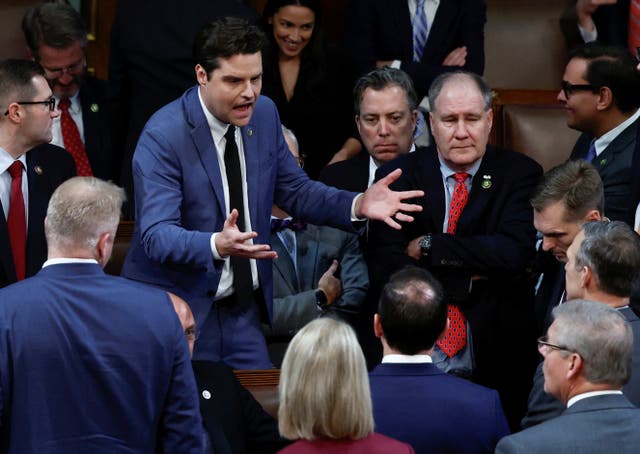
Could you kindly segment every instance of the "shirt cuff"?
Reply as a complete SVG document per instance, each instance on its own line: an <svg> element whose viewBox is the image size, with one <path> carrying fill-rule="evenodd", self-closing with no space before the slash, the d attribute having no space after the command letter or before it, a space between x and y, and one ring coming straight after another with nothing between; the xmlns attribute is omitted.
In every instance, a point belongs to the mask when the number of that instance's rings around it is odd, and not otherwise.
<svg viewBox="0 0 640 454"><path fill-rule="evenodd" d="M597 40L598 36L597 29L594 24L594 30L592 31L587 31L578 25L578 28L581 36L584 42L587 43L592 42Z"/></svg>
<svg viewBox="0 0 640 454"><path fill-rule="evenodd" d="M365 221L367 217L363 218L360 218L356 217L355 210L356 203L359 198L363 197L364 193L361 193L355 196L352 202L350 214L350 218L351 222Z"/></svg>
<svg viewBox="0 0 640 454"><path fill-rule="evenodd" d="M217 260L224 260L224 258L220 256L220 255L217 250L215 243L215 239L218 232L211 234L210 243L210 245L213 257Z"/></svg>

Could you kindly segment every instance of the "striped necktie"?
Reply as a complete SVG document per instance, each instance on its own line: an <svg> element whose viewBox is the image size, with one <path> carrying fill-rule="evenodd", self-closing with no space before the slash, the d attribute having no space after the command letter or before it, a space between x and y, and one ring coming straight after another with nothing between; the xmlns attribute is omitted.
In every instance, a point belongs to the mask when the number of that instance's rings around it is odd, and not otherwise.
<svg viewBox="0 0 640 454"><path fill-rule="evenodd" d="M412 22L413 34L413 61L417 62L421 61L423 53L427 40L428 25L425 10L424 8L426 0L418 0L417 2L416 11Z"/></svg>

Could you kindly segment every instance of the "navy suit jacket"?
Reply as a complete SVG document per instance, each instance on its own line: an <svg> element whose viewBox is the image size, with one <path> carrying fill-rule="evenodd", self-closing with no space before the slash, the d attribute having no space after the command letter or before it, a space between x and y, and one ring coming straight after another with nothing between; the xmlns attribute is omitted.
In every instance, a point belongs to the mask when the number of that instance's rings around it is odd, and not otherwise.
<svg viewBox="0 0 640 454"><path fill-rule="evenodd" d="M530 393L527 414L522 422L522 427L527 428L553 418L561 414L565 407L562 403L549 394L544 391L544 376L541 362L536 370L533 381L533 385ZM635 406L640 406L640 319L630 307L618 309L629 323L632 329L634 342L633 347L631 380L622 388L625 395Z"/></svg>
<svg viewBox="0 0 640 454"><path fill-rule="evenodd" d="M378 432L408 443L419 453L492 453L499 440L510 433L497 392L460 378L445 374L433 364L382 363L370 372L370 382L375 424Z"/></svg>
<svg viewBox="0 0 640 454"><path fill-rule="evenodd" d="M552 321L552 311L560 302L565 290L565 276L564 263L557 260L551 253L543 251L540 246L537 252L534 264L534 275L539 277L542 273L542 278L537 287L535 295L535 305L536 325L539 336L545 334Z"/></svg>
<svg viewBox="0 0 640 454"><path fill-rule="evenodd" d="M401 60L401 69L410 75L420 98L426 93L433 80L441 73L461 68L442 66L444 59L454 49L463 46L467 47L466 65L462 68L482 75L484 68L484 25L486 21L486 9L484 0L449 0L440 2L433 23L429 24L430 32L421 61L417 63L413 63L413 40L411 19L407 0L352 0L348 14L345 32L345 41L350 50L357 74L362 74L374 69L377 60Z"/></svg>
<svg viewBox="0 0 640 454"><path fill-rule="evenodd" d="M319 181L331 186L350 191L359 192L364 192L368 187L370 154L364 149L353 158L332 164L326 167L320 172Z"/></svg>
<svg viewBox="0 0 640 454"><path fill-rule="evenodd" d="M74 263L47 266L35 276L0 290L0 445L3 452L42 453L90 452L96 454L120 452L139 453L171 452L202 453L202 432L195 384L185 337L172 305L166 293L117 277L106 275L97 264Z"/></svg>
<svg viewBox="0 0 640 454"><path fill-rule="evenodd" d="M612 220L627 221L631 202L630 196L632 185L632 167L636 146L636 140L640 123L640 118L619 134L592 162L600 175L604 185L605 207L605 215ZM586 156L591 142L594 138L584 132L579 138L575 145L570 158L571 160L582 159Z"/></svg>
<svg viewBox="0 0 640 454"><path fill-rule="evenodd" d="M42 144L27 152L26 157L28 186L29 194L26 263L26 277L32 276L39 271L47 256L47 248L44 233L44 220L50 196L59 185L67 179L76 175L76 168L72 157L67 151L57 146L49 144ZM16 276L6 220L2 210L0 210L0 288L16 282Z"/></svg>
<svg viewBox="0 0 640 454"><path fill-rule="evenodd" d="M636 408L622 395L601 395L579 401L564 411L562 415L539 425L504 438L497 446L496 454L540 454L555 453L562 454L615 452L617 454L636 454L640 445L640 409Z"/></svg>
<svg viewBox="0 0 640 454"><path fill-rule="evenodd" d="M151 118L142 134L134 156L133 166L136 200L136 220L130 249L122 270L123 276L161 287L177 294L189 302L199 325L210 311L218 287L224 262L213 258L210 243L212 233L221 231L230 210L225 206L221 173L211 131L199 101L198 88L193 86L180 98L164 107ZM245 157L248 204L252 229L258 233L255 244L270 244L270 210L274 203L292 215L319 225L327 224L353 230L350 215L352 201L356 194L337 190L310 180L294 159L285 143L275 106L267 97L259 97L250 123L241 129ZM257 260L258 275L268 315L272 317L273 273L271 260Z"/></svg>
<svg viewBox="0 0 640 454"><path fill-rule="evenodd" d="M511 425L518 425L525 410L530 381L537 361L535 342L533 302L533 285L526 271L535 254L535 231L533 225L533 212L529 203L531 193L542 174L541 167L525 155L488 146L478 170L473 179L468 201L459 219L455 236L442 233L445 210L444 186L437 151L433 148L403 156L378 169L376 176L380 178L399 166L404 172L392 186L394 190L422 189L426 195L415 202L423 206L423 212L416 215L414 222L402 225L402 230L395 230L378 221L370 221L368 244L370 255L368 262L372 286L382 286L393 272L407 265L415 265L425 267L442 282L448 300L459 304L471 327L476 365L474 377L478 383L499 390ZM408 242L428 233L433 234L430 256L417 262L405 253Z"/></svg>
<svg viewBox="0 0 640 454"><path fill-rule="evenodd" d="M85 148L94 176L105 180L118 181L121 156L112 145L112 138L113 130L111 126L112 115L109 102L107 98L107 82L99 80L90 76L86 76L80 88L79 97L82 110Z"/></svg>

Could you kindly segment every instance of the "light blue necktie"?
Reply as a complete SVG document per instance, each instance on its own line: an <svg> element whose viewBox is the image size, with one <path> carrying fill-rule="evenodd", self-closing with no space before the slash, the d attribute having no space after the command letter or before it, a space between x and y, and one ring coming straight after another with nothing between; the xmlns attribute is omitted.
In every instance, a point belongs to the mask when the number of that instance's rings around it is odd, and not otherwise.
<svg viewBox="0 0 640 454"><path fill-rule="evenodd" d="M416 11L412 22L413 34L413 61L418 62L421 60L427 39L428 24L424 8L425 2L427 0L418 0L417 2Z"/></svg>

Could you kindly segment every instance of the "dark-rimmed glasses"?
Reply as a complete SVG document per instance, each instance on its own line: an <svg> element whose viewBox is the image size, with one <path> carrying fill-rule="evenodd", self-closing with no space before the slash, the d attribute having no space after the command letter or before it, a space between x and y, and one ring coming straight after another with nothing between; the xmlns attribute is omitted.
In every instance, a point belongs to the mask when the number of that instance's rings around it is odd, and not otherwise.
<svg viewBox="0 0 640 454"><path fill-rule="evenodd" d="M61 68L49 68L45 66L40 63L45 72L45 77L50 80L59 78L65 73L72 74L76 74L83 70L86 65L86 59L83 57L81 60L74 64Z"/></svg>
<svg viewBox="0 0 640 454"><path fill-rule="evenodd" d="M555 350L564 351L575 353L575 351L565 346L560 345L552 343L548 341L548 336L545 335L537 339L538 348L539 350L543 348L544 347Z"/></svg>
<svg viewBox="0 0 640 454"><path fill-rule="evenodd" d="M40 104L48 106L50 112L54 112L56 104L56 100L53 96L48 99L44 101L23 101L15 102L19 105L38 105ZM4 114L6 117L9 113L8 109L7 110Z"/></svg>
<svg viewBox="0 0 640 454"><path fill-rule="evenodd" d="M561 84L562 89L566 98L569 98L573 92L581 90L584 91L590 91L594 92L599 88L591 84L572 84L564 79Z"/></svg>

